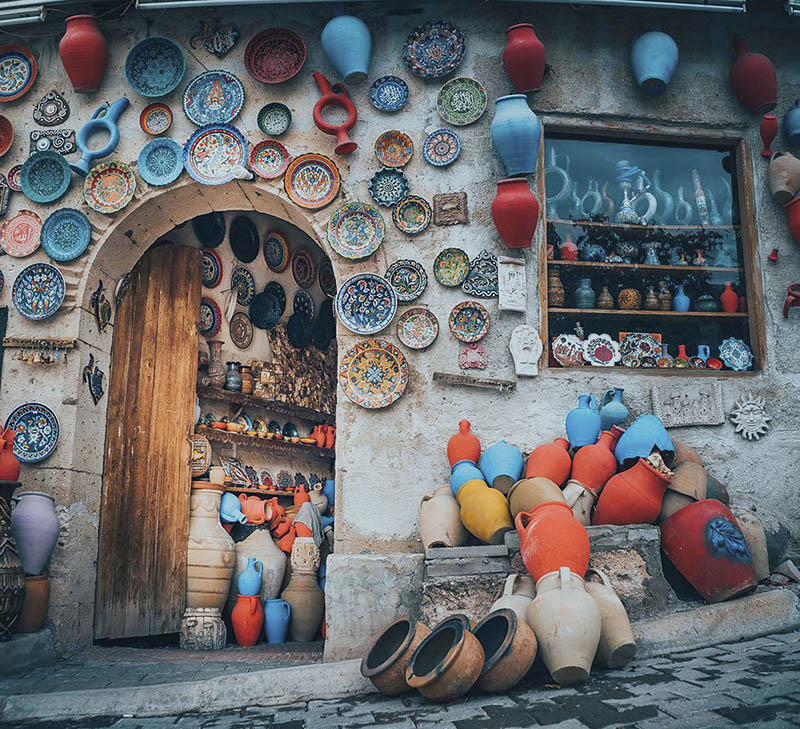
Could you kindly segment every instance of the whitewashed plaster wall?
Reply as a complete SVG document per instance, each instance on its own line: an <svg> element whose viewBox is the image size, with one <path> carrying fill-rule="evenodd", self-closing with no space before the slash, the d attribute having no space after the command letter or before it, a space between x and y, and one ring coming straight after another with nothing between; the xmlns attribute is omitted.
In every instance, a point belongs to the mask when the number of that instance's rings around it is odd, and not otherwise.
<svg viewBox="0 0 800 729"><path fill-rule="evenodd" d="M766 305L767 356L763 373L748 379L721 379L726 412L747 389L765 396L773 418L770 434L757 443L744 443L730 425L682 430L679 436L698 447L715 475L728 484L734 500L770 518L781 517L798 539L800 498L797 491L800 369L797 310L787 322L779 314L786 284L800 280L800 256L789 236L783 211L772 204L765 183L766 164L758 154L758 121L734 100L727 83L733 33L743 32L751 48L768 52L780 71L780 115L793 103L800 78L795 41L787 17L778 7L764 15L751 12L744 16L613 8L585 8L468 0L460 2L358 4L354 9L371 27L374 48L368 81L350 89L361 116L351 136L361 145L354 155L336 159L343 177L341 199L313 215L288 203L279 182L234 183L217 188L199 186L183 178L164 193L141 184L135 202L116 216L91 215L96 240L83 259L62 267L69 286L65 310L43 323L28 322L10 308L8 336L78 336L81 346L66 366L34 367L16 362L8 351L3 367L0 411L7 413L22 402L35 399L51 406L61 419L62 440L54 456L38 466L23 467L24 487L45 490L56 497L64 530L51 563L53 590L49 620L62 650L91 641L106 399L95 408L78 378L91 350L107 369L114 326L99 335L92 319L88 297L101 277L110 291L153 241L191 217L212 210L253 210L284 218L321 243L328 216L345 200L369 200L367 184L378 165L371 150L377 135L391 128L407 132L415 142L417 152L406 169L412 192L431 200L435 193L464 190L468 195L470 225L430 228L418 238L404 236L387 220L386 242L371 259L353 264L331 255L339 283L356 271L382 272L397 258L414 258L424 264L431 281L422 299L438 316L442 333L427 352L408 352L410 379L405 395L388 410L366 412L339 395L337 455L337 553L417 552L416 513L420 497L448 478L443 446L460 418L469 417L485 446L503 437L528 449L563 432L564 417L580 393L624 386L632 415L648 410L651 385L684 381L617 371L545 371L536 379L520 380L514 395L435 385L433 371L457 372L458 343L447 333L447 315L464 293L439 286L431 275L436 252L453 244L474 255L484 248L498 254L505 250L491 222L489 206L504 170L488 138L493 104L477 124L459 129L462 157L448 169L433 169L422 160L421 142L429 132L444 125L434 109L440 81L422 81L409 73L400 59L404 38L418 23L439 17L459 24L467 38L466 58L455 74L479 79L492 99L514 90L500 63L507 25L530 20L547 47L549 70L542 93L531 97L532 108L552 119L590 118L600 121L735 130L751 142L757 199L758 251ZM180 110L180 93L191 78L206 69L225 68L239 75L248 95L242 115L234 122L253 143L261 138L254 119L265 102L280 99L292 108L293 126L282 140L293 155L314 151L333 156L334 140L315 129L310 113L318 95L310 74L316 68L338 81L317 40L332 8L312 3L306 6L225 8L224 18L243 32L238 46L223 60L189 47L189 35L201 12L128 13L123 19L100 23L112 51L102 90L89 97L73 94L58 58L57 43L63 29L56 23L34 28L41 39L21 40L39 59L40 75L29 95L0 109L13 122L18 138L2 161L4 170L26 159L33 104L53 87L64 95L73 109L67 127L79 128L96 106L126 93L133 103L122 119L122 142L113 157L132 163L148 138L138 127L138 115L149 101L134 94L124 82L123 59L135 42L151 34L175 39L186 52L187 73L179 89L164 99L176 114L169 135L182 143L194 129ZM306 39L309 57L301 74L283 85L265 87L247 76L242 60L245 44L256 31L275 25L291 27ZM647 100L635 90L627 59L632 38L657 21L679 44L682 59L672 84L664 96ZM487 304L494 321L485 341L489 355L488 376L514 379L508 345L511 329L521 323L539 324L537 269L542 230L527 253L528 313L498 313L495 299ZM371 108L366 95L372 79L394 73L409 81L410 103L397 115L384 115ZM22 208L34 209L44 218L56 207L82 205L78 179L58 205L40 207L15 194L9 215ZM47 257L39 252L24 260L4 258L1 265L6 281L0 304L9 305L11 284L24 265ZM339 356L360 338L338 327ZM777 245L782 261L769 269L764 258ZM393 326L382 334L398 345Z"/></svg>

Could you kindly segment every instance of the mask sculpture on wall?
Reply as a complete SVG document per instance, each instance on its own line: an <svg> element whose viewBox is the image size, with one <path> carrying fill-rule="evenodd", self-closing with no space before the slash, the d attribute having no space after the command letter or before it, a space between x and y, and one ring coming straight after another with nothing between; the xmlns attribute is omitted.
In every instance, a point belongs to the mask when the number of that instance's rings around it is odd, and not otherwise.
<svg viewBox="0 0 800 729"><path fill-rule="evenodd" d="M518 376L538 376L538 362L543 350L543 346L538 332L534 327L527 325L520 325L515 328L512 333L509 347L514 361L515 371Z"/></svg>
<svg viewBox="0 0 800 729"><path fill-rule="evenodd" d="M772 418L766 414L764 398L754 396L751 392L737 400L730 417L736 427L735 432L740 434L746 440L757 440L768 431L768 423Z"/></svg>

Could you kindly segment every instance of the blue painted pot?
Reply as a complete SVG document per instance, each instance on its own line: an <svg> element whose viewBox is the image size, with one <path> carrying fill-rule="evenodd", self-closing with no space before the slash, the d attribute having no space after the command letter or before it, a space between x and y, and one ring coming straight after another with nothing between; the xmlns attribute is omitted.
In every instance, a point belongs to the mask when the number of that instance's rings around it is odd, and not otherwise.
<svg viewBox="0 0 800 729"><path fill-rule="evenodd" d="M259 560L253 557L248 557L246 568L238 575L237 582L238 594L249 596L260 595L263 575L263 563Z"/></svg>
<svg viewBox="0 0 800 729"><path fill-rule="evenodd" d="M340 15L327 23L322 32L321 39L322 48L327 59L347 83L359 83L366 79L371 53L371 39L370 32L366 24L359 18L349 15Z"/></svg>
<svg viewBox="0 0 800 729"><path fill-rule="evenodd" d="M606 389L601 401L602 406L599 411L602 430L610 430L612 426L621 424L628 416L628 410L623 401L623 388Z"/></svg>
<svg viewBox="0 0 800 729"><path fill-rule="evenodd" d="M659 448L665 461L669 466L674 456L674 447L672 441L660 419L653 414L645 414L638 417L626 430L619 439L615 449L615 455L618 462L622 464L627 461L635 461L641 458L647 458L655 448Z"/></svg>
<svg viewBox="0 0 800 729"><path fill-rule="evenodd" d="M225 492L222 497L220 504L220 516L221 520L229 523L233 523L237 522L243 524L247 524L247 516L241 511L239 499L233 493Z"/></svg>
<svg viewBox="0 0 800 729"><path fill-rule="evenodd" d="M323 529L329 526L333 526L335 517L332 515L328 516L321 516L321 521Z"/></svg>
<svg viewBox="0 0 800 729"><path fill-rule="evenodd" d="M790 146L794 148L800 147L800 99L795 101L795 106L786 112L783 118L783 128L784 134Z"/></svg>
<svg viewBox="0 0 800 729"><path fill-rule="evenodd" d="M491 125L491 135L494 146L506 169L508 176L529 175L536 172L541 136L541 125L536 115L528 105L526 96L522 94L514 94L501 97L496 100L496 112Z"/></svg>
<svg viewBox="0 0 800 729"><path fill-rule="evenodd" d="M602 428L601 418L597 410L597 398L593 395L586 394L578 396L578 406L568 413L566 419L566 427L567 435L570 445L573 449L596 443Z"/></svg>
<svg viewBox="0 0 800 729"><path fill-rule="evenodd" d="M665 91L676 69L679 57L679 53L677 45L671 37L665 33L655 30L644 33L634 40L631 49L631 65L636 82L642 92L648 96L657 96Z"/></svg>
<svg viewBox="0 0 800 729"><path fill-rule="evenodd" d="M329 506L332 508L335 506L335 480L331 479L326 479L324 482L323 491L322 489L323 494L327 497Z"/></svg>
<svg viewBox="0 0 800 729"><path fill-rule="evenodd" d="M287 601L280 599L269 599L264 602L264 629L267 642L271 644L278 644L286 641L291 615L291 606Z"/></svg>
<svg viewBox="0 0 800 729"><path fill-rule="evenodd" d="M459 489L468 481L477 479L482 481L486 480L483 473L473 461L462 460L456 463L451 470L450 485L453 494L457 495Z"/></svg>
<svg viewBox="0 0 800 729"><path fill-rule="evenodd" d="M480 459L479 466L487 481L490 485L504 493L508 493L512 485L521 478L524 465L524 458L519 448L503 440L485 450Z"/></svg>
<svg viewBox="0 0 800 729"><path fill-rule="evenodd" d="M684 292L684 288L683 284L678 285L676 293L673 298L672 305L674 311L685 312L689 310L691 304L691 300Z"/></svg>

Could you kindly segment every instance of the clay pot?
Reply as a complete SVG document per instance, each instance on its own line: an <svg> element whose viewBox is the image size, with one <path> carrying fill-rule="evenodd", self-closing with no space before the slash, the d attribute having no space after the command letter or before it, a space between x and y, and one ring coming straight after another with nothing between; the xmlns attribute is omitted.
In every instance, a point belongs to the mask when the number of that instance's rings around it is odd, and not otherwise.
<svg viewBox="0 0 800 729"><path fill-rule="evenodd" d="M19 461L13 452L13 444L16 433L13 429L6 429L0 437L0 480L4 481L15 482L18 480L21 466Z"/></svg>
<svg viewBox="0 0 800 729"><path fill-rule="evenodd" d="M770 576L766 537L765 531L759 519L751 512L740 509L734 509L733 513L747 544L758 583L761 582Z"/></svg>
<svg viewBox="0 0 800 729"><path fill-rule="evenodd" d="M256 644L261 634L264 621L263 608L258 596L238 595L236 604L231 613L231 620L236 640L240 646L252 646Z"/></svg>
<svg viewBox="0 0 800 729"><path fill-rule="evenodd" d="M626 288L619 291L617 298L618 308L622 310L640 310L642 307L642 294L638 289L632 288Z"/></svg>
<svg viewBox="0 0 800 729"><path fill-rule="evenodd" d="M549 307L563 307L565 300L565 290L561 281L558 268L550 268L548 271L548 285L547 289L548 303Z"/></svg>
<svg viewBox="0 0 800 729"><path fill-rule="evenodd" d="M538 201L529 187L525 177L504 179L497 182L497 192L491 206L492 219L499 234L509 249L530 247L537 227L539 214L539 205Z"/></svg>
<svg viewBox="0 0 800 729"><path fill-rule="evenodd" d="M311 503L315 505L322 516L328 510L328 498L323 492L323 485L321 481L312 486L309 495Z"/></svg>
<svg viewBox="0 0 800 729"><path fill-rule="evenodd" d="M724 286L725 286L724 290L720 297L720 301L724 312L731 313L735 313L738 308L739 298L735 291L732 288L731 282L725 282Z"/></svg>
<svg viewBox="0 0 800 729"><path fill-rule="evenodd" d="M681 463L688 461L693 462L703 467L703 461L699 454L691 447L681 441L673 440L674 453L675 453L673 464L676 466Z"/></svg>
<svg viewBox="0 0 800 729"><path fill-rule="evenodd" d="M675 469L673 478L669 488L673 491L687 495L696 500L700 500L706 498L706 492L708 477L707 473L703 467L693 462L680 463Z"/></svg>
<svg viewBox="0 0 800 729"><path fill-rule="evenodd" d="M514 611L520 620L525 621L526 617L527 608L535 597L535 583L530 577L517 574L511 574L506 578L502 594L491 606L490 611L494 611L503 608L507 608Z"/></svg>
<svg viewBox="0 0 800 729"><path fill-rule="evenodd" d="M573 458L571 478L598 493L602 490L606 483L616 472L617 463L614 454L611 449L614 439L614 434L606 430L601 433L597 443L586 445L578 449Z"/></svg>
<svg viewBox="0 0 800 729"><path fill-rule="evenodd" d="M539 477L547 478L560 487L564 484L569 476L572 465L572 460L569 453L569 441L564 438L556 438L553 442L540 445L530 455L526 466L525 477L529 479Z"/></svg>
<svg viewBox="0 0 800 729"><path fill-rule="evenodd" d="M418 621L412 623L409 618L401 618L390 624L375 640L361 662L361 674L370 680L381 693L388 696L397 696L408 691L409 687L406 681L406 671L413 653L420 644L431 632L426 625Z"/></svg>
<svg viewBox="0 0 800 729"><path fill-rule="evenodd" d="M601 615L597 603L585 590L582 578L564 566L558 570L544 575L536 582L537 596L528 609L528 622L533 628L539 642L539 651L543 661L554 680L561 685L569 685L584 681L588 678L601 635Z"/></svg>
<svg viewBox="0 0 800 729"><path fill-rule="evenodd" d="M210 386L220 388L224 385L226 377L226 371L225 366L222 360L222 345L225 343L221 340L208 340L207 343L209 348L208 377Z"/></svg>
<svg viewBox="0 0 800 729"><path fill-rule="evenodd" d="M502 493L496 489L490 488L485 482L474 480L466 483L458 490L457 499L460 506L460 516L462 523L467 530L481 541L487 544L503 544L504 534L513 528L511 517L506 499Z"/></svg>
<svg viewBox="0 0 800 729"><path fill-rule="evenodd" d="M59 44L59 54L65 70L75 91L79 93L93 93L99 89L108 61L108 49L106 41L98 29L94 17L90 15L75 15L66 19L66 31Z"/></svg>
<svg viewBox="0 0 800 729"><path fill-rule="evenodd" d="M42 573L50 557L58 539L59 523L55 508L53 497L42 492L21 492L15 499L11 517L11 532L16 542L20 558L26 574L37 575Z"/></svg>
<svg viewBox="0 0 800 729"><path fill-rule="evenodd" d="M239 575L247 568L248 559L253 558L260 561L263 566L260 595L262 600L275 599L279 594L286 568L286 555L276 545L267 527L249 527L236 526L235 539L240 539L242 535L247 534L245 538L235 543L235 555L234 572L227 603L230 610L233 608L238 592L236 587Z"/></svg>
<svg viewBox="0 0 800 729"><path fill-rule="evenodd" d="M794 240L800 245L800 197L796 197L784 206L787 214L790 232Z"/></svg>
<svg viewBox="0 0 800 729"><path fill-rule="evenodd" d="M280 597L291 605L290 637L292 641L308 642L314 639L320 628L324 610L324 594L318 585L316 573L293 571L289 584L283 592Z"/></svg>
<svg viewBox="0 0 800 729"><path fill-rule="evenodd" d="M472 631L482 646L485 658L482 670L475 686L482 690L495 693L505 692L517 684L528 672L535 659L537 651L537 641L533 631L524 620L519 618L515 612L507 608L492 611L477 624Z"/></svg>
<svg viewBox="0 0 800 729"><path fill-rule="evenodd" d="M481 447L479 439L471 431L471 424L469 420L464 419L459 422L459 432L453 435L449 440L447 446L447 455L449 464L451 468L460 461L464 460L477 463L481 454Z"/></svg>
<svg viewBox="0 0 800 729"><path fill-rule="evenodd" d="M503 440L487 448L481 456L479 463L479 467L489 485L499 490L504 494L508 492L513 484L521 477L524 466L524 458L519 448Z"/></svg>
<svg viewBox="0 0 800 729"><path fill-rule="evenodd" d="M250 372L250 367L243 365L241 368L241 378L242 382L241 389L242 394L253 394L254 384L253 378Z"/></svg>
<svg viewBox="0 0 800 729"><path fill-rule="evenodd" d="M662 502L661 511L659 517L660 522L664 520L681 509L695 502L695 499L690 496L674 491L668 488L665 493Z"/></svg>
<svg viewBox="0 0 800 729"><path fill-rule="evenodd" d="M336 426L328 426L326 431L325 448L328 449L332 449L335 447L336 437Z"/></svg>
<svg viewBox="0 0 800 729"><path fill-rule="evenodd" d="M744 40L737 35L733 44L737 57L731 67L729 77L731 88L738 100L752 112L762 114L771 111L777 104L777 76L775 68L771 61L764 55L750 52Z"/></svg>
<svg viewBox="0 0 800 729"><path fill-rule="evenodd" d="M726 486L709 473L706 488L706 494L705 498L711 498L720 501L725 505L729 505L730 499Z"/></svg>
<svg viewBox="0 0 800 729"><path fill-rule="evenodd" d="M522 559L530 575L537 581L545 574L556 571L564 565L578 574L584 574L588 565L589 553L589 539L585 527L574 518L570 507L563 503L546 502L538 506L531 512L518 514L515 519L515 525L520 535L520 547Z"/></svg>
<svg viewBox="0 0 800 729"><path fill-rule="evenodd" d="M271 519L271 515L268 502L257 496L248 496L245 494L239 494L239 499L241 511L245 514L249 523L257 525L263 524Z"/></svg>
<svg viewBox="0 0 800 729"><path fill-rule="evenodd" d="M461 521L459 506L449 486L445 485L438 488L433 493L423 496L419 506L418 521L418 528L424 549L435 547L455 547L462 546L467 540L467 533Z"/></svg>
<svg viewBox="0 0 800 729"><path fill-rule="evenodd" d="M601 621L601 632L595 660L602 666L613 669L619 668L630 662L635 654L635 641L628 616L624 606L613 589L606 575L598 569L589 568L585 585L586 592L594 598L600 611ZM591 576L597 576L601 582L591 581Z"/></svg>
<svg viewBox="0 0 800 729"><path fill-rule="evenodd" d="M634 466L627 470L617 474L609 480L599 497L596 505L592 523L595 525L610 524L622 525L627 524L645 524L654 522L660 514L663 496L670 482L669 477L657 469L646 460L640 458Z"/></svg>
<svg viewBox="0 0 800 729"><path fill-rule="evenodd" d="M800 160L789 152L777 151L771 157L768 172L768 181L769 189L774 201L784 206L791 201L800 189Z"/></svg>
<svg viewBox="0 0 800 729"><path fill-rule="evenodd" d="M475 684L483 668L485 656L481 644L471 632L469 619L464 614L455 614L440 622L422 642L413 653L406 671L406 681L409 686L416 689L428 699L439 702L448 702L461 697Z"/></svg>
<svg viewBox="0 0 800 729"><path fill-rule="evenodd" d="M512 517L516 517L520 512L530 512L537 506L543 503L552 501L564 503L564 497L560 488L552 481L543 477L536 478L524 479L516 482L507 495Z"/></svg>
<svg viewBox="0 0 800 729"><path fill-rule="evenodd" d="M597 492L584 486L583 484L576 480L569 480L563 490L563 495L565 503L572 509L573 517L583 525L588 527L591 523L591 518L592 510L597 500L598 496Z"/></svg>
<svg viewBox="0 0 800 729"><path fill-rule="evenodd" d="M511 26L506 29L507 41L503 54L503 64L507 73L515 87L520 93L536 92L540 91L545 68L545 47L536 35L533 26L527 23L522 23Z"/></svg>
<svg viewBox="0 0 800 729"><path fill-rule="evenodd" d="M299 506L306 502L310 502L310 497L304 486L300 485L295 491L293 497L293 503L295 506Z"/></svg>
<svg viewBox="0 0 800 729"><path fill-rule="evenodd" d="M34 633L40 630L44 621L49 606L50 592L50 585L46 575L36 575L34 576L26 576L25 596L20 616L13 628L13 633Z"/></svg>

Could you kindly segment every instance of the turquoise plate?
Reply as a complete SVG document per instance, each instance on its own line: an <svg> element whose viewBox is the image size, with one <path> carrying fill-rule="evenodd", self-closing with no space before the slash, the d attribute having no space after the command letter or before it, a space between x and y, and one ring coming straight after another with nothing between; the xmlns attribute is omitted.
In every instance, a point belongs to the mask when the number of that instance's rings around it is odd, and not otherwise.
<svg viewBox="0 0 800 729"><path fill-rule="evenodd" d="M125 60L125 78L132 89L141 95L150 98L163 96L171 92L180 84L185 72L185 59L181 48L173 41L167 38L155 36L140 41L134 45Z"/></svg>
<svg viewBox="0 0 800 729"><path fill-rule="evenodd" d="M20 174L20 185L24 194L31 200L38 203L51 203L62 197L69 187L71 179L71 171L68 163L60 153L52 151L40 151L32 154L23 164Z"/></svg>
<svg viewBox="0 0 800 729"><path fill-rule="evenodd" d="M91 225L86 215L77 209L69 208L63 208L53 212L46 220L41 231L41 247L51 259L60 262L67 262L79 258L87 249L91 240Z"/></svg>
<svg viewBox="0 0 800 729"><path fill-rule="evenodd" d="M141 150L137 162L138 173L144 181L153 186L162 186L174 182L180 175L184 166L183 149L181 145L172 139L162 137L151 141Z"/></svg>

